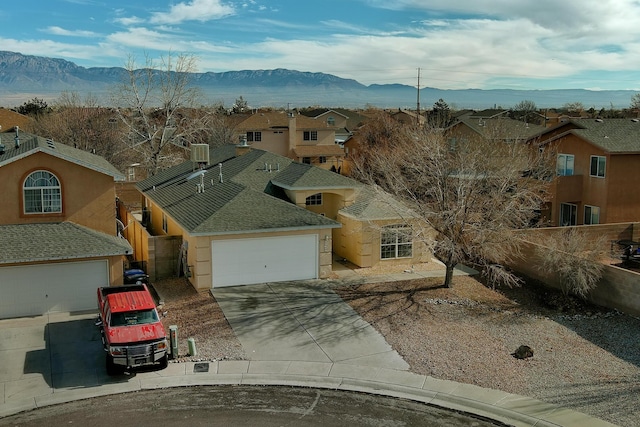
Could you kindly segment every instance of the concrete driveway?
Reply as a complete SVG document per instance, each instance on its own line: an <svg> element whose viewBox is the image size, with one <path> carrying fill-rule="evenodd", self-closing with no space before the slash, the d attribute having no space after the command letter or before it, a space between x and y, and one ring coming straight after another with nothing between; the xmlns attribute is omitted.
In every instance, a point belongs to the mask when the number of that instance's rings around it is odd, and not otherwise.
<svg viewBox="0 0 640 427"><path fill-rule="evenodd" d="M258 361L288 361L330 362L402 370L408 370L409 366L375 329L365 321L331 289L312 281L273 283L215 289L212 292L249 358Z"/></svg>
<svg viewBox="0 0 640 427"><path fill-rule="evenodd" d="M0 403L10 401L19 401L23 399L28 402L33 402L33 397L50 394L55 389L93 386L107 381L104 365L104 355L98 328L93 324L97 314L80 314L59 313L29 318L0 320Z"/></svg>

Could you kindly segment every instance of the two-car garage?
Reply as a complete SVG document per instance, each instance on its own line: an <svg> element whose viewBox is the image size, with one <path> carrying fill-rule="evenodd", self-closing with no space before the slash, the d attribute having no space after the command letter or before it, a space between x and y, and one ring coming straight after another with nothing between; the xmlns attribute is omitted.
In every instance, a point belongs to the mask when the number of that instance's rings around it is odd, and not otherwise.
<svg viewBox="0 0 640 427"><path fill-rule="evenodd" d="M215 240L211 241L212 283L214 288L270 282L314 279L318 277L318 234L305 234L273 237Z"/></svg>
<svg viewBox="0 0 640 427"><path fill-rule="evenodd" d="M109 266L107 259L86 261L53 263L17 266L0 267L0 318L7 318L40 315L53 312L63 312L89 310L96 309L96 289L100 286L105 286L109 284Z"/></svg>

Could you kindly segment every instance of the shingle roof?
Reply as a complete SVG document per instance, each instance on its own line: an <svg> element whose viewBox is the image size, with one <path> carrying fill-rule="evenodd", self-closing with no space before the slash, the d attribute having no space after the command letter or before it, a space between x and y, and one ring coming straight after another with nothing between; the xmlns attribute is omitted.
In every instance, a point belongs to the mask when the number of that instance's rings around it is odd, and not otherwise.
<svg viewBox="0 0 640 427"><path fill-rule="evenodd" d="M19 148L15 148L15 133L6 133L0 134L0 143L4 145L4 151L0 156L0 167L28 156L37 152L43 152L51 155L113 177L117 180L124 180L125 176L106 160L100 156L57 142L24 132L19 132L18 136L20 144Z"/></svg>
<svg viewBox="0 0 640 427"><path fill-rule="evenodd" d="M254 130L256 131L270 129L287 129L289 126L289 120L288 113L284 111L279 111L275 112L265 112L253 114L238 124L236 129L243 130ZM294 113L296 121L296 129L301 130L308 129L313 130L323 128L331 128L323 121L319 121L303 115Z"/></svg>
<svg viewBox="0 0 640 427"><path fill-rule="evenodd" d="M397 219L402 217L407 218L416 216L410 210L405 208L389 195L380 192L376 192L372 189L368 187L362 187L359 192L356 198L356 202L340 211L341 213L358 219L371 221L380 220Z"/></svg>
<svg viewBox="0 0 640 427"><path fill-rule="evenodd" d="M580 128L568 131L584 139L607 152L614 153L636 153L640 152L640 122L636 119L590 119L586 120L574 120L573 122L580 126Z"/></svg>
<svg viewBox="0 0 640 427"><path fill-rule="evenodd" d="M544 127L539 125L531 124L507 118L482 119L472 118L463 118L448 128L450 129L461 124L465 125L480 135L494 139L527 139L534 135L544 131Z"/></svg>
<svg viewBox="0 0 640 427"><path fill-rule="evenodd" d="M51 223L4 225L0 226L0 264L75 259L124 255L132 253L132 249L128 242L124 239L98 232L71 222L63 222L61 223Z"/></svg>
<svg viewBox="0 0 640 427"><path fill-rule="evenodd" d="M321 189L341 179L349 181L350 186L354 187L354 182L337 174L308 165L302 165L282 156L256 149L240 156L230 155L236 151L233 145L210 150L211 164L202 172L194 174L193 165L190 161L163 171L155 176L141 182L137 186L148 197L156 203L173 219L190 233L208 235L313 228L335 228L340 226L337 222L297 206L278 197L282 193L273 186L283 176L294 185L299 182ZM204 183L204 192L198 192L195 185Z"/></svg>

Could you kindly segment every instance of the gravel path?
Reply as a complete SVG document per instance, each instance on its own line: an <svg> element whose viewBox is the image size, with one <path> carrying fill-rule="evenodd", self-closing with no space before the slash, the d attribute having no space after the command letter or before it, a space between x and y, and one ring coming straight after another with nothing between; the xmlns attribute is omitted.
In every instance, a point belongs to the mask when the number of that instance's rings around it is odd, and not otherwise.
<svg viewBox="0 0 640 427"><path fill-rule="evenodd" d="M528 396L577 410L625 427L640 426L640 319L561 298L554 293L527 287L499 292L487 288L471 277L455 277L452 289L439 288L442 279L429 279L350 286L333 286L336 292L385 336L390 345L409 363L412 372ZM164 303L161 309L165 326L179 325L180 355L178 361L193 360L246 359L246 355L210 292L197 293L184 279L173 279L154 284ZM533 348L534 357L520 360L511 355L521 344ZM189 356L186 344L187 337L196 338L197 356Z"/></svg>

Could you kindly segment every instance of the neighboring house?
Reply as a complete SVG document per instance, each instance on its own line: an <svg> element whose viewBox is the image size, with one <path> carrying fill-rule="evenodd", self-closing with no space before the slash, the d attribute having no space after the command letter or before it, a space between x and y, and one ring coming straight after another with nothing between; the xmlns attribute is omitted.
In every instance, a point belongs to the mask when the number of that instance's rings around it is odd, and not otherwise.
<svg viewBox="0 0 640 427"><path fill-rule="evenodd" d="M209 150L208 160L196 159L163 171L137 184L144 197L144 205L148 213L147 228L152 235L179 236L182 240L182 255L190 282L198 290L228 286L330 277L334 253L362 267L368 267L380 262L401 263L419 262L432 259L422 245L414 242L410 230L400 216L375 206L379 201L358 182L318 167L296 162L285 156L243 145L233 146L229 145ZM130 242L137 248L138 242Z"/></svg>
<svg viewBox="0 0 640 427"><path fill-rule="evenodd" d="M302 163L312 164L325 169L338 168L340 161L344 155L343 149L335 143L336 126L329 125L326 121L314 119L294 112L275 111L277 112L258 112L249 116L237 125L236 130L246 136L247 143L254 148L267 151L287 157Z"/></svg>
<svg viewBox="0 0 640 427"><path fill-rule="evenodd" d="M459 118L457 122L445 129L445 136L449 141L450 145L454 148L456 144L466 141L472 141L479 138L492 141L509 143L516 142L524 142L534 135L541 133L545 128L541 126L510 119L499 114L493 118L485 118L481 116L470 116Z"/></svg>
<svg viewBox="0 0 640 427"><path fill-rule="evenodd" d="M131 247L126 240L116 237L115 188L114 181L125 178L103 158L78 149L30 134L16 132L11 134L0 133L0 177L3 199L0 216L0 318L36 315L52 312L95 309L95 293L98 286L118 285L122 283L124 257L132 252Z"/></svg>
<svg viewBox="0 0 640 427"><path fill-rule="evenodd" d="M397 121L403 124L412 125L423 125L426 123L426 119L423 115L419 115L415 112L409 110L403 109L398 109L397 111L393 111L389 112L390 116Z"/></svg>
<svg viewBox="0 0 640 427"><path fill-rule="evenodd" d="M335 133L335 142L342 145L368 118L355 111L338 108L333 109L319 108L320 109L306 110L301 111L302 114L315 120L324 122L329 126L333 126L336 128Z"/></svg>
<svg viewBox="0 0 640 427"><path fill-rule="evenodd" d="M640 129L640 119L585 119L564 122L531 138L530 141L557 152L557 176L550 189L551 199L544 213L551 225L563 226L631 222L640 220Z"/></svg>

